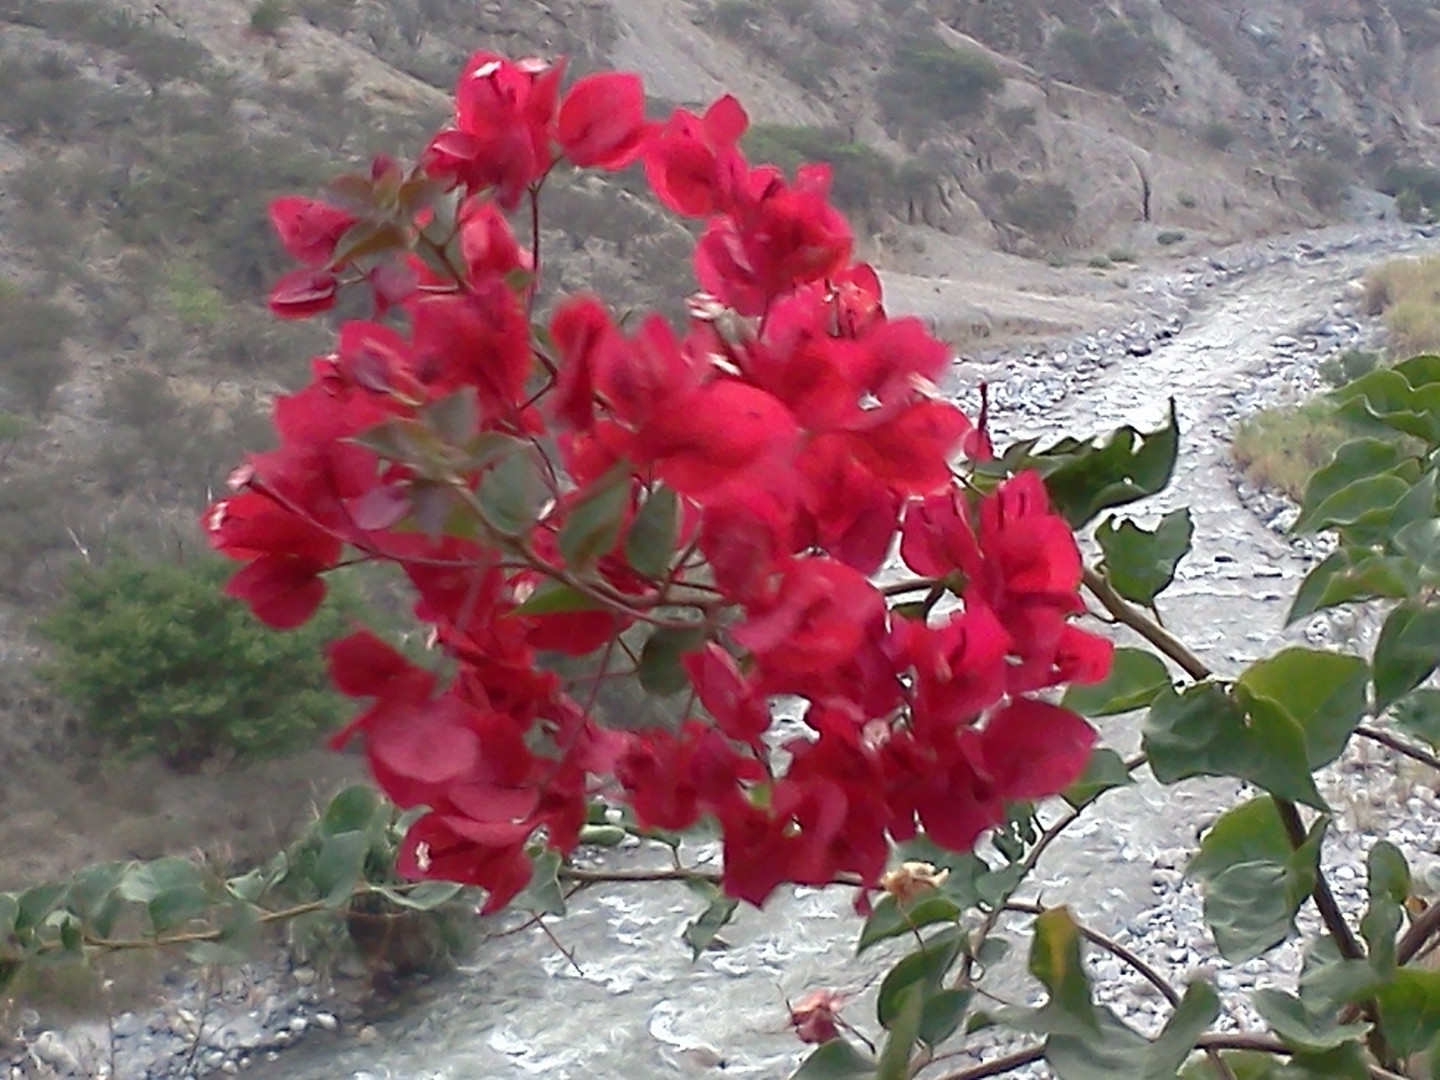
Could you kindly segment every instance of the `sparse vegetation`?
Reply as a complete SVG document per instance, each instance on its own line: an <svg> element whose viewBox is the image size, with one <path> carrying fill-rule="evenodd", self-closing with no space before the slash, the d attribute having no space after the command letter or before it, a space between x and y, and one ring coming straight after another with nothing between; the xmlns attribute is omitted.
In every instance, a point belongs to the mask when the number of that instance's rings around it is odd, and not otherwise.
<svg viewBox="0 0 1440 1080"><path fill-rule="evenodd" d="M266 37L272 37L278 34L289 20L291 14L286 0L259 0L251 9L249 24L252 31L258 35Z"/></svg>
<svg viewBox="0 0 1440 1080"><path fill-rule="evenodd" d="M931 34L927 33L904 41L896 48L891 67L880 77L878 101L889 122L903 132L918 133L935 123L954 125L978 114L991 96L1003 86L1003 78L995 64L978 51L953 49Z"/></svg>
<svg viewBox="0 0 1440 1080"><path fill-rule="evenodd" d="M1183 242L1186 238L1186 233L1179 230L1164 230L1159 232L1156 238L1156 243L1161 246L1166 247L1174 245Z"/></svg>
<svg viewBox="0 0 1440 1080"><path fill-rule="evenodd" d="M75 318L69 310L54 302L30 296L16 286L0 282L0 326L4 327L3 341L0 345L0 385L13 403L32 415L42 415L49 411L54 393L72 374L73 364L63 351Z"/></svg>
<svg viewBox="0 0 1440 1080"><path fill-rule="evenodd" d="M1168 47L1148 27L1127 19L1106 17L1092 30L1087 31L1068 25L1056 33L1051 45L1060 70L1076 82L1104 92L1121 94L1131 101L1148 100L1157 76L1164 72L1164 62L1169 54Z"/></svg>
<svg viewBox="0 0 1440 1080"><path fill-rule="evenodd" d="M1235 430L1231 447L1233 456L1247 478L1258 486L1283 492L1298 502L1311 475L1330 460L1339 447L1356 436L1355 429L1336 417L1329 401L1317 398L1300 405L1261 410L1241 422Z"/></svg>
<svg viewBox="0 0 1440 1080"><path fill-rule="evenodd" d="M1407 258L1390 261L1373 270L1366 278L1365 306L1368 314L1382 316L1389 332L1392 355L1405 355L1440 351L1440 255L1426 258Z"/></svg>
<svg viewBox="0 0 1440 1080"><path fill-rule="evenodd" d="M1296 176L1300 183L1302 192L1315 208L1322 211L1332 210L1344 197L1351 182L1350 171L1333 158L1318 156L1307 156L1296 165Z"/></svg>
<svg viewBox="0 0 1440 1080"><path fill-rule="evenodd" d="M1217 120L1206 124L1200 133L1201 141L1214 150L1221 152L1227 152L1232 146L1238 137L1238 132L1232 125L1224 121Z"/></svg>
<svg viewBox="0 0 1440 1080"><path fill-rule="evenodd" d="M1005 221L1038 238L1059 239L1073 227L1078 214L1078 208L1072 192L1063 184L1052 180L1021 185L1003 200L1002 213Z"/></svg>

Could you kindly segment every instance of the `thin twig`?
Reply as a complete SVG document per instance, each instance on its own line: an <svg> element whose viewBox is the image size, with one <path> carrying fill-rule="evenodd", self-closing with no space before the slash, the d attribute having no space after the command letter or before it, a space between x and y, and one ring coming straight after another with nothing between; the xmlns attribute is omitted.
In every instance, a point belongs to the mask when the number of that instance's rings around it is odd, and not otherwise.
<svg viewBox="0 0 1440 1080"><path fill-rule="evenodd" d="M1402 755L1440 771L1440 757L1382 730L1361 724L1356 730L1356 735L1379 743Z"/></svg>
<svg viewBox="0 0 1440 1080"><path fill-rule="evenodd" d="M1173 1006L1179 1006L1181 997L1175 988L1145 961L1130 949L1106 935L1087 926L1078 925L1079 932L1089 941L1115 956L1134 969L1152 985ZM1004 910L1028 914L1039 915L1049 910L1039 903L1021 902L1011 902L1004 905Z"/></svg>
<svg viewBox="0 0 1440 1080"><path fill-rule="evenodd" d="M1410 927L1397 943L1397 962L1402 965L1408 962L1420 953L1431 938L1440 933L1440 900L1431 903L1421 915L1413 921Z"/></svg>
<svg viewBox="0 0 1440 1080"><path fill-rule="evenodd" d="M1119 622L1129 627L1156 647L1195 680L1203 680L1213 674L1207 665L1177 638L1138 607L1122 597L1102 575L1087 566L1083 574L1083 583L1102 605Z"/></svg>
<svg viewBox="0 0 1440 1080"><path fill-rule="evenodd" d="M1324 875L1317 866L1316 878L1312 896L1317 909L1326 927L1334 938L1338 949L1346 959L1362 959L1364 954L1348 925L1334 898ZM1294 802L1271 795L1292 846L1297 850L1306 842L1307 832Z"/></svg>
<svg viewBox="0 0 1440 1080"><path fill-rule="evenodd" d="M1002 1075L1043 1059L1045 1054L1045 1047L1041 1045L1024 1049L941 1077L936 1080L981 1080ZM1200 1036L1195 1045L1201 1051L1244 1050L1288 1056L1292 1051L1280 1041L1259 1036L1219 1033Z"/></svg>

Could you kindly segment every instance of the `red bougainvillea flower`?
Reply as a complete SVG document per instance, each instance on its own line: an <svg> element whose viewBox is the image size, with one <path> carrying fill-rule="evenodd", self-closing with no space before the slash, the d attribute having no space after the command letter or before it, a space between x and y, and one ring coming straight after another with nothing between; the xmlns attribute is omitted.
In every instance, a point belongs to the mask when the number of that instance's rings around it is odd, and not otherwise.
<svg viewBox="0 0 1440 1080"><path fill-rule="evenodd" d="M557 138L566 156L577 166L619 170L636 161L642 153L651 127L645 120L643 87L637 75L625 73L598 73L582 77L572 86L561 103L557 123Z"/></svg>
<svg viewBox="0 0 1440 1080"><path fill-rule="evenodd" d="M307 267L320 267L329 263L334 254L337 242L358 220L355 215L322 201L296 196L282 196L271 201L268 210L270 220L285 250L294 259Z"/></svg>
<svg viewBox="0 0 1440 1080"><path fill-rule="evenodd" d="M212 546L243 564L227 587L276 628L302 623L323 599L326 573L349 561L390 562L407 579L444 677L362 630L329 649L332 682L364 707L334 741L360 740L377 785L401 807L424 809L400 849L400 872L479 885L496 911L526 886L538 848L571 851L596 794L625 801L643 827L684 829L707 817L722 830L725 891L758 906L782 883L882 882L892 843L924 830L940 846L963 851L1004 818L1006 802L1056 794L1084 768L1095 734L1077 714L1031 699L1039 689L1104 677L1112 647L1074 624L1082 566L1073 535L1035 474L1019 474L976 498L953 475L960 458L989 459L988 433L935 391L951 354L916 318L889 318L874 268L852 262L853 234L830 200L829 167L750 165L737 147L749 119L733 97L651 126L637 75L587 74L560 96L563 65L478 52L458 80L453 124L432 138L413 169L385 156L337 185L364 213L300 196L274 200L269 216L298 269L277 281L269 301L279 316L298 319L334 308L342 282L368 291L376 315L342 323L334 350L312 360L310 384L275 399L276 448L254 455L203 519ZM683 336L658 314L641 315L630 330L595 296L560 298L544 327L533 322L540 268L508 219L528 193L537 203L557 154L578 168L621 169L639 158L659 202L681 215L706 218L693 260L701 286ZM612 730L580 705L624 632L703 631L676 656L642 645L638 668L674 661L689 704L676 729ZM891 555L898 537L902 561L949 588L954 604L892 608L870 578ZM835 995L816 995L791 1009L797 1035L821 1043L841 1031ZM770 710L777 694L800 699L802 720L779 748ZM595 654L582 677L565 678L540 663L540 653ZM371 238L355 266L336 250L345 234Z"/></svg>
<svg viewBox="0 0 1440 1080"><path fill-rule="evenodd" d="M493 187L498 203L507 210L516 208L525 190L548 170L552 162L550 146L558 89L563 74L564 62L525 61L513 62L492 53L478 52L470 58L456 85L456 126L434 136L421 158L429 175L452 178L472 192Z"/></svg>
<svg viewBox="0 0 1440 1080"><path fill-rule="evenodd" d="M333 274L322 270L302 269L285 274L273 285L269 298L269 307L273 314L286 319L298 319L307 318L335 307L338 282Z"/></svg>
<svg viewBox="0 0 1440 1080"><path fill-rule="evenodd" d="M716 100L701 118L684 109L676 109L663 127L651 141L645 155L645 172L652 189L663 204L678 214L697 218L730 207L745 168L744 160L737 148L739 140L748 126L748 117L736 99L727 95Z"/></svg>

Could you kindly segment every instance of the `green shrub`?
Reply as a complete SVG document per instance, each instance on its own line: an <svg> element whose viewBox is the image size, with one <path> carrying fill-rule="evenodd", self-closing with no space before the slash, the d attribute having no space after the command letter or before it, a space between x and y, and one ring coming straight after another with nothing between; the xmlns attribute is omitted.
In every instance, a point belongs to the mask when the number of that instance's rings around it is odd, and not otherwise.
<svg viewBox="0 0 1440 1080"><path fill-rule="evenodd" d="M267 37L272 37L280 32L290 17L290 12L285 0L259 0L251 10L250 21L250 29L256 34Z"/></svg>
<svg viewBox="0 0 1440 1080"><path fill-rule="evenodd" d="M1059 237L1074 225L1079 210L1073 195L1065 185L1051 181L1023 185L1005 198L1002 204L1002 213L1004 220L1034 236Z"/></svg>
<svg viewBox="0 0 1440 1080"><path fill-rule="evenodd" d="M0 290L0 326L5 327L0 343L0 382L9 396L31 413L41 415L48 412L55 390L69 378L74 364L66 357L63 348L74 319L68 309L51 301L31 298L12 287Z"/></svg>
<svg viewBox="0 0 1440 1080"><path fill-rule="evenodd" d="M56 649L44 675L62 696L76 705L90 731L126 755L155 754L179 770L192 768L224 749L246 759L276 756L310 745L342 718L346 704L329 688L321 648L345 629L344 601L327 603L310 623L282 635L260 624L242 604L223 595L222 585L237 566L226 560L207 558L182 564L111 561L100 567L83 567L70 578L62 601L38 626Z"/></svg>
<svg viewBox="0 0 1440 1080"><path fill-rule="evenodd" d="M1427 217L1427 208L1420 195L1412 189L1407 188L1399 193L1396 197L1396 211L1401 220L1407 223L1419 223L1425 221Z"/></svg>
<svg viewBox="0 0 1440 1080"><path fill-rule="evenodd" d="M881 76L879 88L879 104L889 121L904 131L921 132L931 123L955 123L979 113L992 94L1003 86L1005 80L994 63L977 51L952 49L930 33L904 42L897 48L891 68Z"/></svg>
<svg viewBox="0 0 1440 1080"><path fill-rule="evenodd" d="M1092 269L1103 270L1107 270L1113 268L1114 263L1107 255L1094 255L1087 262L1087 266Z"/></svg>
<svg viewBox="0 0 1440 1080"><path fill-rule="evenodd" d="M1391 352L1397 355L1409 355L1440 350L1440 257L1432 256L1425 258L1404 258L1392 260L1371 271L1366 278L1365 309L1370 316L1382 316L1391 336Z"/></svg>
<svg viewBox="0 0 1440 1080"><path fill-rule="evenodd" d="M1156 238L1157 245L1166 246L1170 246L1182 242L1186 239L1186 233L1178 230L1166 230L1159 233Z"/></svg>
<svg viewBox="0 0 1440 1080"><path fill-rule="evenodd" d="M1339 387L1357 379L1376 369L1383 357L1379 352L1352 348L1327 359L1321 363L1318 370L1322 377L1333 386Z"/></svg>
<svg viewBox="0 0 1440 1080"><path fill-rule="evenodd" d="M1178 196L1178 202L1180 206L1186 209L1195 209L1198 205L1198 200L1193 194L1183 193Z"/></svg>
<svg viewBox="0 0 1440 1080"><path fill-rule="evenodd" d="M1164 69L1164 61L1169 53L1165 44L1148 29L1124 19L1108 18L1093 31L1087 32L1074 27L1065 27L1055 35L1053 46L1062 71L1079 83L1107 93L1122 93L1129 97L1144 97L1146 89Z"/></svg>
<svg viewBox="0 0 1440 1080"><path fill-rule="evenodd" d="M831 128L759 124L747 130L743 145L750 161L774 163L791 175L804 162L824 162L830 164L833 170L832 197L839 207L848 212L867 211L884 203L895 193L897 177L896 166L889 158L863 143L849 139L842 130Z"/></svg>
<svg viewBox="0 0 1440 1080"><path fill-rule="evenodd" d="M1209 123L1202 129L1200 135L1201 141L1212 149L1221 152L1229 150L1239 135L1234 127L1226 122L1217 120Z"/></svg>

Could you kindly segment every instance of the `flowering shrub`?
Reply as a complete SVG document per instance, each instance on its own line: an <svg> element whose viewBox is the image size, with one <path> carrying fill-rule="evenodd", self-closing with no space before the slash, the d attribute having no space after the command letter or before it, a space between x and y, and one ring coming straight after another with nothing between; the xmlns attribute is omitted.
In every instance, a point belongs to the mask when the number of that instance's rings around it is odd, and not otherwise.
<svg viewBox="0 0 1440 1080"><path fill-rule="evenodd" d="M245 563L228 587L272 627L295 627L315 611L331 569L359 558L398 564L416 589L416 612L455 667L446 678L411 664L373 634L360 630L329 651L335 685L369 705L335 742L362 739L377 784L401 807L425 806L399 856L405 872L483 886L494 911L529 883L536 840L567 855L597 795L628 804L643 827L680 831L709 816L724 832L724 891L759 906L780 882L880 884L891 845L918 833L955 852L1004 819L1005 802L1054 795L1081 775L1094 735L1082 717L1037 696L1056 685L1104 678L1111 646L1074 625L1082 565L1074 537L1035 472L977 474L991 459L986 433L934 390L949 355L917 319L889 317L874 270L852 260L852 234L828 200L829 168L803 165L794 178L745 160L737 145L749 121L733 97L650 124L635 75L590 74L561 94L562 66L479 54L458 81L454 125L434 136L412 169L378 158L367 175L342 177L329 199L278 198L270 216L288 252L305 267L281 280L270 300L277 315L302 318L329 309L342 286L368 287L376 320L344 322L334 354L315 359L311 384L275 405L279 448L252 458L204 519L213 546ZM567 297L534 322L541 267L535 222L546 177L559 166L616 170L637 162L666 208L704 221L693 263L701 286L682 334L653 314L624 330L596 296ZM599 675L635 642L635 677L688 694L679 728L629 732L605 726L582 691L536 665L539 651L601 655ZM804 699L806 732L775 753L770 705L782 694ZM881 588L872 580L897 547L916 579ZM530 214L530 247L520 244L507 214ZM405 330L379 320L403 312Z"/></svg>
<svg viewBox="0 0 1440 1080"><path fill-rule="evenodd" d="M948 353L915 319L889 317L875 272L852 259L852 235L829 201L826 168L751 165L738 148L748 118L732 98L651 124L635 76L597 73L563 88L563 66L479 53L459 80L455 118L407 169L388 157L334 183L325 199L278 198L270 217L298 268L275 285L270 306L287 319L331 310L341 288L364 290L375 316L345 323L305 388L275 403L279 448L253 456L202 520L214 547L243 563L227 588L276 629L304 624L326 595L326 575L358 561L394 564L411 585L440 662L422 667L363 629L328 650L334 685L365 705L335 743L362 740L376 782L404 814L352 790L337 796L303 850L233 879L212 879L185 858L85 868L71 882L0 894L0 985L44 954L167 944L223 949L245 928L324 911L437 911L476 886L488 912L513 904L543 915L564 913L566 891L605 881L685 881L710 902L684 936L698 955L743 900L759 906L784 882L853 887L865 916L857 950L915 940L877 985L873 1025L856 1020L845 995L818 987L789 1004L790 1028L811 1050L794 1079L908 1080L956 1055L946 1041L997 1022L1035 1037L1029 1045L947 1074L944 1080L984 1080L1043 1060L1062 1079L1326 1080L1432 1076L1440 1053L1440 975L1420 963L1440 942L1440 906L1413 884L1405 852L1383 838L1368 848L1364 913L1338 902L1320 860L1333 814L1315 778L1358 737L1439 770L1440 658L1440 357L1417 357L1341 386L1331 403L1387 438L1357 438L1309 481L1296 530L1329 532L1336 546L1297 589L1290 621L1353 602L1388 606L1372 657L1294 645L1221 678L1159 622L1157 608L1194 536L1188 509L1146 528L1109 512L1164 489L1180 448L1175 412L1159 430L993 449L987 429L936 393ZM1244 781L1247 799L1209 825L1186 872L1205 889L1205 919L1222 958L1243 964L1289 941L1307 901L1319 916L1296 977L1249 996L1264 1032L1219 1025L1221 999L1206 977L1176 988L1135 950L1020 892L1047 849L1097 801L1144 766L1165 786L1209 775ZM538 223L545 180L555 168L621 169L639 162L663 205L702 224L693 259L700 292L681 333L653 314L622 326L598 297L545 294ZM1047 995L1039 1007L977 1007L1005 915L1032 918L1029 970ZM1143 1034L1095 999L1084 949L1104 949L1170 1004L1162 1029ZM681 704L674 726L628 731L596 713L597 686L624 678ZM630 838L672 844L673 868L631 874L571 865L573 848ZM1145 710L1142 751L1126 758L1096 742L1088 719ZM721 830L724 869L684 865L674 834L705 819ZM1075 625L1088 602L1144 644L1119 648ZM149 935L114 938L118 918L143 908ZM1083 564L1074 532L1092 526L1099 562ZM536 661L556 651L575 657L565 678Z"/></svg>

